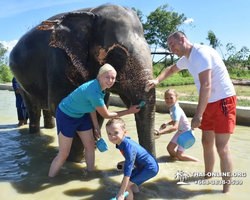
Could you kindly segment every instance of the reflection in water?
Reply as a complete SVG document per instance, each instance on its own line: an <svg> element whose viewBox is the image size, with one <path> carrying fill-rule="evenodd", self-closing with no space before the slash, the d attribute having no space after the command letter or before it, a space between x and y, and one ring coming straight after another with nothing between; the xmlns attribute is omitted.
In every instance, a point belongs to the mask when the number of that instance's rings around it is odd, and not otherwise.
<svg viewBox="0 0 250 200"><path fill-rule="evenodd" d="M7 91L0 91L0 133L1 137L0 144L0 186L1 190L0 195L1 200L9 199L32 200L53 200L58 199L62 200L73 199L91 199L96 200L109 199L115 196L120 187L120 182L122 178L122 172L116 170L116 163L124 159L120 153L108 139L103 127L102 130L102 135L109 146L109 151L102 153L96 150L96 171L91 173L87 173L85 163L78 163L66 162L59 174L56 178L50 178L47 176L50 165L58 150L58 141L56 135L56 129L44 129L42 126L40 134L28 134L28 125L21 127L17 126L17 117L15 105L14 93ZM177 171L180 170L188 174L195 172L203 172L204 168L203 162L181 162L169 157L167 152L166 147L173 135L169 134L160 137L156 142L157 160L159 164L160 170L158 175L140 186L141 193L135 195L135 200L188 199L220 199L224 198L231 199L235 199L240 195L241 199L249 199L248 187L250 183L249 177L237 177L234 179L243 181L243 185L237 186L232 186L232 192L227 195L221 194L222 185L199 185L194 182L203 178L190 177L187 181L188 185L177 185L178 180L174 178ZM237 126L235 132L231 138L231 146L234 164L234 172L243 172L250 176L250 161L249 150L250 134L249 136L250 127ZM201 132L196 130L196 143L187 153L203 161L201 141L200 143ZM123 117L126 123L128 132L127 135L138 142L138 139L135 128L134 118L130 116ZM170 120L169 114L164 114L156 113L156 122L155 126L158 127L164 122ZM218 157L214 171L219 173L219 160ZM114 111L121 110L121 108L113 107L108 108ZM216 177L211 180L221 180Z"/></svg>

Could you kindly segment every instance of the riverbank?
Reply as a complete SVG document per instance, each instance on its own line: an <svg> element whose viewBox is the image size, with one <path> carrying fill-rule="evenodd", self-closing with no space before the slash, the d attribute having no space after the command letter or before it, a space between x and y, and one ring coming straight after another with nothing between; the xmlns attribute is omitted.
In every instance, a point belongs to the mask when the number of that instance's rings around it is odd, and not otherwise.
<svg viewBox="0 0 250 200"><path fill-rule="evenodd" d="M235 85L239 85L250 86L250 79L231 79L232 83Z"/></svg>
<svg viewBox="0 0 250 200"><path fill-rule="evenodd" d="M247 107L237 106L236 111L236 121L237 125L239 125L250 126L250 107ZM195 113L198 102L182 101L178 101L180 105L188 117L193 117ZM157 99L156 102L156 112L163 113L168 113L169 111L166 105L165 106L165 101L161 99ZM121 100L120 97L116 96L111 96L110 105L115 106L121 107L125 107L125 106ZM3 84L0 83L0 90L6 90L13 91L13 89L11 83Z"/></svg>

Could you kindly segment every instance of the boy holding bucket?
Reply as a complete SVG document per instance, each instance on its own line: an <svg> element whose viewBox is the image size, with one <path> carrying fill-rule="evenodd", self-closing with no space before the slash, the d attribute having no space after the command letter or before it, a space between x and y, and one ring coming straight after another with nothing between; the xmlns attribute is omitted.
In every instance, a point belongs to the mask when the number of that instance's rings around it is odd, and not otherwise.
<svg viewBox="0 0 250 200"><path fill-rule="evenodd" d="M172 121L162 124L159 130L155 129L155 135L167 134L172 132L177 131L170 142L169 143L167 147L167 151L168 151L171 157L176 157L181 161L191 161L198 162L199 160L193 157L188 155L184 155L184 153L185 149L180 145L177 142L178 137L183 133L190 130L191 128L190 124L184 112L177 102L178 98L177 92L173 89L170 89L165 92L165 102L166 104L169 108L170 114ZM172 127L165 129L167 125L172 125ZM175 151L175 149L178 145L177 151Z"/></svg>
<svg viewBox="0 0 250 200"><path fill-rule="evenodd" d="M158 164L154 157L145 149L137 143L129 138L131 137L124 137L127 131L123 119L116 117L109 120L106 124L106 130L108 135L109 141L116 145L116 148L119 149L125 158L124 167L123 166L124 171L124 175L119 192L116 197L117 199L122 200L124 199L124 191L128 191L129 195L125 198L128 200L133 200L133 193L139 192L138 186L144 182L157 175L159 169Z"/></svg>

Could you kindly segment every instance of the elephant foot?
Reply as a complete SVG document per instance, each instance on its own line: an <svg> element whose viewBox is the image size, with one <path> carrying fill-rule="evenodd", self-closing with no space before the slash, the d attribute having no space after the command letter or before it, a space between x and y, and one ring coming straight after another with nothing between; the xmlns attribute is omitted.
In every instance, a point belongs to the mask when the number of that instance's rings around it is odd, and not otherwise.
<svg viewBox="0 0 250 200"><path fill-rule="evenodd" d="M34 134L35 133L39 133L40 131L40 126L39 125L29 124L29 133Z"/></svg>
<svg viewBox="0 0 250 200"><path fill-rule="evenodd" d="M44 120L44 128L46 128L51 129L55 127L55 119L52 117L53 118Z"/></svg>

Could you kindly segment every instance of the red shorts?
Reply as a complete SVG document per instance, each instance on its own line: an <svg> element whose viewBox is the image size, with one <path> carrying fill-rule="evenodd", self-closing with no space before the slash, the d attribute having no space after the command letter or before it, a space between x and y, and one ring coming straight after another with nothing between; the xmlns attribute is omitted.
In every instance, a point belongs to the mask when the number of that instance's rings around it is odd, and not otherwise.
<svg viewBox="0 0 250 200"><path fill-rule="evenodd" d="M216 133L218 134L225 133L233 133L235 127L236 121L236 108L237 100L236 95L223 99L217 101L212 103L208 103L204 112L202 118L201 126L199 128L202 130L212 130Z"/></svg>

